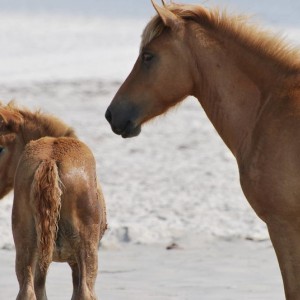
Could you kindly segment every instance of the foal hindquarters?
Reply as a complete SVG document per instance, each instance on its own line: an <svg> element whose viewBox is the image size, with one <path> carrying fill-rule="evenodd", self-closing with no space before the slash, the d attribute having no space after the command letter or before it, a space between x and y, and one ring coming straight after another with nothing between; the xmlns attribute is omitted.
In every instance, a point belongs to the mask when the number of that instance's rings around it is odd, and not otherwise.
<svg viewBox="0 0 300 300"><path fill-rule="evenodd" d="M98 250L99 242L106 228L106 220L104 200L100 189L98 189L93 155L85 145L77 140L66 138L53 139L49 138L44 138L27 145L19 163L15 178L15 190L12 219L13 233L16 250L16 272L20 288L17 299L47 299L45 288L46 274L51 261L67 262L72 269L73 285L73 300L96 299L94 287L98 269Z"/></svg>

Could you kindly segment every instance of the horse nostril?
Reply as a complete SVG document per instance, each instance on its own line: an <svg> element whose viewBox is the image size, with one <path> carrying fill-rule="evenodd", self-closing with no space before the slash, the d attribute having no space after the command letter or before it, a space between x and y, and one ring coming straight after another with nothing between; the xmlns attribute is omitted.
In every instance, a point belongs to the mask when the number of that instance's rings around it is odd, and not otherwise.
<svg viewBox="0 0 300 300"><path fill-rule="evenodd" d="M105 114L105 117L108 122L111 123L112 119L112 115L109 109L108 108Z"/></svg>

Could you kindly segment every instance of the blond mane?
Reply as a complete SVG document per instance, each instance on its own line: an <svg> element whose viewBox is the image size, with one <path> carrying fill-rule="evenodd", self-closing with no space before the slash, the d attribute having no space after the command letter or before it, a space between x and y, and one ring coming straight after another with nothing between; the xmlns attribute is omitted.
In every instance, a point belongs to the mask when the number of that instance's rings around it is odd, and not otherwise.
<svg viewBox="0 0 300 300"><path fill-rule="evenodd" d="M0 117L2 117L2 125L8 125L13 132L17 128L23 127L24 128L23 132L29 131L33 135L32 138L38 138L43 136L62 137L72 137L76 138L76 134L72 128L57 118L48 114L43 113L39 110L32 112L27 109L22 109L17 107L12 101L5 106L0 104Z"/></svg>
<svg viewBox="0 0 300 300"><path fill-rule="evenodd" d="M267 59L275 59L277 64L285 68L289 71L299 71L300 67L300 54L299 49L287 44L284 39L277 35L271 34L267 31L263 30L259 26L249 23L249 17L240 15L230 16L225 11L221 11L218 9L207 9L199 5L171 4L163 6L185 22L193 22L210 32L219 32L222 37L226 37L233 40L242 46L247 48L252 51L257 55ZM144 47L154 39L160 36L166 27L163 23L160 17L156 14L145 28L142 36L141 49Z"/></svg>

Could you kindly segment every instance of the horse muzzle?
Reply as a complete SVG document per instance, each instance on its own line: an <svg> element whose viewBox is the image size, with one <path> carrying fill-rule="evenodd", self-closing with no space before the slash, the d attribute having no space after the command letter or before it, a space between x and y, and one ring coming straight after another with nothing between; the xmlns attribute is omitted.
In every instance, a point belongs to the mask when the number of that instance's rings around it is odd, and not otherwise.
<svg viewBox="0 0 300 300"><path fill-rule="evenodd" d="M114 111L110 105L107 110L105 114L105 117L111 126L112 131L119 136L120 134L123 138L127 138L134 137L140 134L141 130L141 126L140 125L136 125L134 121L133 120L134 114L132 109L126 109L122 111Z"/></svg>

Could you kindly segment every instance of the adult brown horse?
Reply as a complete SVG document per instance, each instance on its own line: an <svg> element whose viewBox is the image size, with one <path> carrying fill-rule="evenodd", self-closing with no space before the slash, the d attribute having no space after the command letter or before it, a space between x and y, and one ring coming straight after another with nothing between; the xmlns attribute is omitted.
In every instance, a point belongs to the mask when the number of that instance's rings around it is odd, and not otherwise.
<svg viewBox="0 0 300 300"><path fill-rule="evenodd" d="M217 10L210 10L194 5L165 4L161 7L152 2L158 14L146 26L142 38L140 53L132 71L115 96L106 113L106 117L115 133L125 138L140 134L142 124L156 116L163 113L190 95L196 96L217 131L236 158L239 169L241 186L246 197L257 214L267 225L280 265L287 299L292 300L300 299L300 142L299 134L300 126L300 54L285 44L278 38L260 30L252 25L248 25L243 17L231 17Z"/></svg>
<svg viewBox="0 0 300 300"><path fill-rule="evenodd" d="M21 110L11 104L6 106L0 106L0 194L1 198L14 187L14 199L12 217L13 234L16 250L16 272L20 288L17 299L36 300L47 300L45 288L47 270L51 261L68 262L72 270L73 282L73 300L96 300L94 289L98 266L98 246L106 228L106 213L104 199L97 182L95 161L93 155L87 146L76 138L74 131L68 126L54 117L37 112L33 113L27 110Z"/></svg>

